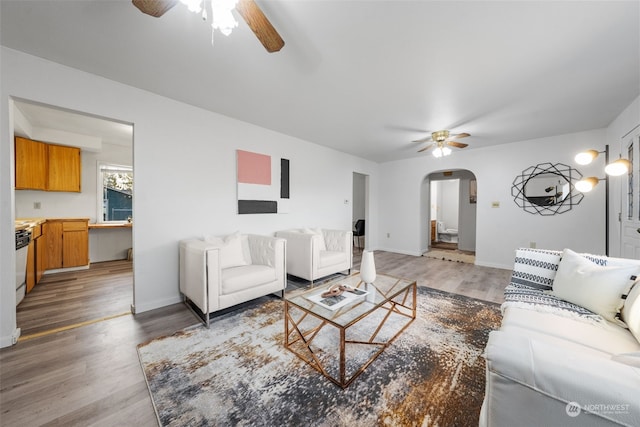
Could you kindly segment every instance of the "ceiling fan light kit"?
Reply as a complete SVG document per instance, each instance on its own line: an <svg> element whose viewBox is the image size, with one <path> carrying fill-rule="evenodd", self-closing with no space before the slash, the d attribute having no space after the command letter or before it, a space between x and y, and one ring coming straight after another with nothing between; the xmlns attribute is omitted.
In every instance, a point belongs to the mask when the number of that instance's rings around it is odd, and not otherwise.
<svg viewBox="0 0 640 427"><path fill-rule="evenodd" d="M438 142L438 146L434 149L433 153L432 153L434 157L439 158L441 157L450 155L453 151L451 149L445 146L443 142Z"/></svg>
<svg viewBox="0 0 640 427"><path fill-rule="evenodd" d="M214 41L213 37L216 29L226 36L230 35L234 28L238 27L238 22L234 17L232 11L237 9L238 14L242 17L268 52L272 53L281 50L285 43L254 0L208 0L212 18L212 46ZM160 17L179 2L187 6L188 10L201 16L203 20L208 20L207 5L207 0L132 0L133 4L142 12L151 16Z"/></svg>
<svg viewBox="0 0 640 427"><path fill-rule="evenodd" d="M434 157L438 158L450 155L453 151L448 147L463 148L469 146L467 144L452 140L463 138L470 136L468 133L462 133L452 136L450 135L450 131L446 130L433 131L430 137L425 138L413 141L414 142L433 142L417 151L422 152L434 147L435 147L432 153Z"/></svg>

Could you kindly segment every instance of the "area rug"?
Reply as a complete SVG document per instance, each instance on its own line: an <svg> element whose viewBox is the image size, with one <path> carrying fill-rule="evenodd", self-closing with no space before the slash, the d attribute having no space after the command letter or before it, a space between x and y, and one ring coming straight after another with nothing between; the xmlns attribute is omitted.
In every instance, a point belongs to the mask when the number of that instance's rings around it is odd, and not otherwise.
<svg viewBox="0 0 640 427"><path fill-rule="evenodd" d="M444 260L456 262L475 264L475 255L455 251L445 250L430 250L422 255L428 258Z"/></svg>
<svg viewBox="0 0 640 427"><path fill-rule="evenodd" d="M485 363L482 355L490 330L498 328L501 317L498 305L424 287L418 287L417 319L345 390L337 386L283 347L284 329L283 301L272 297L262 297L252 306L214 319L210 329L200 326L191 327L168 336L138 345L139 356L159 422L161 426L464 426L477 425L485 384Z"/></svg>

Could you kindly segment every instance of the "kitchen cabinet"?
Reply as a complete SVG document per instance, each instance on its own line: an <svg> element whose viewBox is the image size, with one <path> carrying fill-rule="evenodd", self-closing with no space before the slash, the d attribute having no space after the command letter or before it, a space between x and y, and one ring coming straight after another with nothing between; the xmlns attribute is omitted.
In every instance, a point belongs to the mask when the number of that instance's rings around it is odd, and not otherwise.
<svg viewBox="0 0 640 427"><path fill-rule="evenodd" d="M46 268L45 236L42 232L42 224L37 224L31 228L32 234L32 240L28 247L27 257L26 286L26 292L29 292L39 283Z"/></svg>
<svg viewBox="0 0 640 427"><path fill-rule="evenodd" d="M81 266L85 266L89 264L88 225L88 219L48 219L45 224L46 234L46 247L47 269L55 269Z"/></svg>
<svg viewBox="0 0 640 427"><path fill-rule="evenodd" d="M79 148L44 143L19 137L15 137L15 188L19 190L23 189L53 191L76 192L81 192L81 153Z"/></svg>
<svg viewBox="0 0 640 427"><path fill-rule="evenodd" d="M36 283L35 273L36 269L36 254L35 241L32 240L28 247L27 257L26 272L26 293L29 293L34 287Z"/></svg>
<svg viewBox="0 0 640 427"><path fill-rule="evenodd" d="M81 192L81 164L80 151L78 148L55 145L48 145L48 174L47 191Z"/></svg>
<svg viewBox="0 0 640 427"><path fill-rule="evenodd" d="M18 189L46 190L47 180L47 165L48 153L47 144L40 142L18 137L15 137L15 188Z"/></svg>
<svg viewBox="0 0 640 427"><path fill-rule="evenodd" d="M45 271L47 266L46 253L46 236L42 225L38 225L38 226L34 228L35 241L35 284L39 283Z"/></svg>

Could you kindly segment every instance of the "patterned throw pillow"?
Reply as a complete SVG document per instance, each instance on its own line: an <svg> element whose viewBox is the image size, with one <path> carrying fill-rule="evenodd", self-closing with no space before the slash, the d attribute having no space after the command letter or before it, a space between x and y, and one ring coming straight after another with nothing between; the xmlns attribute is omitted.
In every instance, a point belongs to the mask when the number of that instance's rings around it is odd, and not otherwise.
<svg viewBox="0 0 640 427"><path fill-rule="evenodd" d="M522 285L543 290L551 290L561 256L561 251L524 248L516 249L516 254L513 271L511 279L511 283L517 285Z"/></svg>

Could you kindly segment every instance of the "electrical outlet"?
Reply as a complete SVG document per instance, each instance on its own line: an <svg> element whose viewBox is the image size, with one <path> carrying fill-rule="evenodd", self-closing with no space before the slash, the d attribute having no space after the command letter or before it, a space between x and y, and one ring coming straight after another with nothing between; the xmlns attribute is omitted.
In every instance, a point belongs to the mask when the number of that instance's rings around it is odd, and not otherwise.
<svg viewBox="0 0 640 427"><path fill-rule="evenodd" d="M348 199L344 199L344 204L347 205L349 204L349 200Z"/></svg>
<svg viewBox="0 0 640 427"><path fill-rule="evenodd" d="M41 202L34 202L33 206L35 210L36 209L41 209Z"/></svg>

